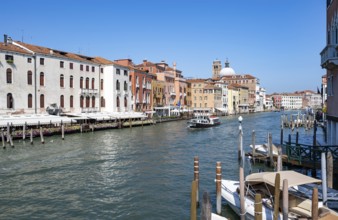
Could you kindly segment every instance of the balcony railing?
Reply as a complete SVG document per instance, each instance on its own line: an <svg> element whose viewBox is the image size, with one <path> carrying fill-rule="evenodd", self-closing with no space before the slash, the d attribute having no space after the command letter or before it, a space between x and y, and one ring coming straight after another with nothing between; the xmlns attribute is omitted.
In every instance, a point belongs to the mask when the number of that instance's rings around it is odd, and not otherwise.
<svg viewBox="0 0 338 220"><path fill-rule="evenodd" d="M98 93L98 89L81 89L80 92L81 95L97 95Z"/></svg>
<svg viewBox="0 0 338 220"><path fill-rule="evenodd" d="M327 45L322 51L320 54L321 56L321 64L322 68L333 68L336 66L338 66L338 53L337 49L338 45Z"/></svg>

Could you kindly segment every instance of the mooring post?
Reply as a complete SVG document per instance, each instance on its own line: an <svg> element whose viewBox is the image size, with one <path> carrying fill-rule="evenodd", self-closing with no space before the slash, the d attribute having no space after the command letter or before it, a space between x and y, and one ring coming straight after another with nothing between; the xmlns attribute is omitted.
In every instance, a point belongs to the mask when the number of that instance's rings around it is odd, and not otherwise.
<svg viewBox="0 0 338 220"><path fill-rule="evenodd" d="M2 144L3 148L6 148L5 143L4 130L2 127L1 132Z"/></svg>
<svg viewBox="0 0 338 220"><path fill-rule="evenodd" d="M9 134L9 142L11 147L14 147L12 136L13 135Z"/></svg>
<svg viewBox="0 0 338 220"><path fill-rule="evenodd" d="M203 199L201 213L201 220L211 220L211 217L212 213L211 215L212 211L211 213L212 206L210 200L210 198L208 192L204 192L203 195Z"/></svg>
<svg viewBox="0 0 338 220"><path fill-rule="evenodd" d="M33 144L33 129L31 127L30 132L30 143Z"/></svg>
<svg viewBox="0 0 338 220"><path fill-rule="evenodd" d="M80 127L80 133L83 133L83 124L81 122Z"/></svg>
<svg viewBox="0 0 338 220"><path fill-rule="evenodd" d="M7 130L6 134L7 138L7 142L8 144L10 137L9 139L10 133L10 126L8 121L7 126Z"/></svg>
<svg viewBox="0 0 338 220"><path fill-rule="evenodd" d="M280 147L278 147L278 151L277 166L277 172L282 171L283 167L282 154L282 148Z"/></svg>
<svg viewBox="0 0 338 220"><path fill-rule="evenodd" d="M221 162L217 162L216 165L216 212L217 214L221 214L221 204L222 200L221 193L221 185L222 175Z"/></svg>
<svg viewBox="0 0 338 220"><path fill-rule="evenodd" d="M197 214L196 197L197 183L194 179L192 182L191 193L191 203L190 216L190 220L196 220L197 218Z"/></svg>
<svg viewBox="0 0 338 220"><path fill-rule="evenodd" d="M333 188L333 159L332 155L330 151L328 151L327 156L327 183L329 184L327 184L329 188Z"/></svg>
<svg viewBox="0 0 338 220"><path fill-rule="evenodd" d="M322 152L321 155L321 169L322 185L322 200L324 205L327 205L327 178L326 173L327 175L326 168L326 157L325 152Z"/></svg>
<svg viewBox="0 0 338 220"><path fill-rule="evenodd" d="M61 121L61 130L62 140L66 139L65 138L65 133L64 135L65 130L64 125Z"/></svg>
<svg viewBox="0 0 338 220"><path fill-rule="evenodd" d="M316 169L317 155L316 157L317 153L317 148L316 143L317 143L316 139L316 135L317 127L316 121L314 122L314 126L313 130L314 128L313 138L312 155L313 164L312 173L312 177L316 178L317 174L316 173Z"/></svg>
<svg viewBox="0 0 338 220"><path fill-rule="evenodd" d="M261 195L260 193L256 193L255 196L255 203L254 208L255 214L254 218L255 216L255 220L262 220L262 200Z"/></svg>
<svg viewBox="0 0 338 220"><path fill-rule="evenodd" d="M41 143L44 144L44 140L42 127L40 125L40 133Z"/></svg>
<svg viewBox="0 0 338 220"><path fill-rule="evenodd" d="M311 209L312 216L312 220L318 220L318 188L314 187L313 189L312 196L312 211Z"/></svg>
<svg viewBox="0 0 338 220"><path fill-rule="evenodd" d="M275 180L275 185L274 189L275 187L274 198L274 211L273 218L274 220L278 220L279 214L279 205L280 199L279 201L280 195L280 173L276 173Z"/></svg>
<svg viewBox="0 0 338 220"><path fill-rule="evenodd" d="M26 121L24 125L23 124L22 133L22 139L25 140L26 134L25 135L26 131Z"/></svg>
<svg viewBox="0 0 338 220"><path fill-rule="evenodd" d="M288 200L289 195L288 190L288 179L283 179L283 207L282 212L283 210L283 220L288 220L289 203L289 198Z"/></svg>
<svg viewBox="0 0 338 220"><path fill-rule="evenodd" d="M243 144L243 136L242 127L241 123L243 119L242 116L240 116L238 117L239 125L239 137L238 152L238 160L242 160L245 158L242 158Z"/></svg>
<svg viewBox="0 0 338 220"><path fill-rule="evenodd" d="M252 158L254 164L255 162L255 130L253 130L252 133Z"/></svg>
<svg viewBox="0 0 338 220"><path fill-rule="evenodd" d="M244 181L245 183L244 176L244 170L241 162L241 165L239 169L240 183L240 218L241 220L245 220L245 212L246 214L245 205L245 198L244 195L245 197L244 189L245 191L244 183L245 185Z"/></svg>
<svg viewBox="0 0 338 220"><path fill-rule="evenodd" d="M283 145L283 128L281 128L280 141L281 148Z"/></svg>
<svg viewBox="0 0 338 220"><path fill-rule="evenodd" d="M196 203L198 206L199 200L199 160L198 156L195 156L194 159L194 182L195 180L197 185L196 192Z"/></svg>
<svg viewBox="0 0 338 220"><path fill-rule="evenodd" d="M272 144L273 146L272 139L272 135L273 134L269 133L269 143L268 141L269 145L269 153L270 167L274 167L273 153L273 149Z"/></svg>

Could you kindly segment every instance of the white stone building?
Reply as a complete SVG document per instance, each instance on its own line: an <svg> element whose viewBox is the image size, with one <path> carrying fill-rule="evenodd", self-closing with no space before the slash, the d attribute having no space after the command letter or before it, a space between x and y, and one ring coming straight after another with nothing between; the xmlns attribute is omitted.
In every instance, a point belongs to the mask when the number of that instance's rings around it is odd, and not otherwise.
<svg viewBox="0 0 338 220"><path fill-rule="evenodd" d="M58 106L65 112L75 113L86 112L117 111L130 111L130 94L129 71L128 69L115 64L102 58L86 56L34 45L13 41L5 35L4 42L0 44L0 80L5 83L0 88L0 114L17 113L45 113L48 106L54 103ZM120 84L120 90L117 90L117 80ZM118 106L118 100L122 100L119 107ZM117 69L120 69L120 75L117 74ZM124 83L128 85L124 91Z"/></svg>
<svg viewBox="0 0 338 220"><path fill-rule="evenodd" d="M302 95L294 94L284 94L282 95L281 106L285 109L301 109L302 107Z"/></svg>

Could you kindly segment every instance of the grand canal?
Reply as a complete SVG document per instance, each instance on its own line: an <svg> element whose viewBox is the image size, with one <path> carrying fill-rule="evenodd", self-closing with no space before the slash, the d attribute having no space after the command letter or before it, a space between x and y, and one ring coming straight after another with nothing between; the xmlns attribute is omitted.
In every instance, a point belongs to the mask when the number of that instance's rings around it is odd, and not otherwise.
<svg viewBox="0 0 338 220"><path fill-rule="evenodd" d="M191 182L193 178L193 156L199 156L200 164L200 198L204 191L209 191L215 211L215 186L214 182L216 161L221 161L223 177L234 179L238 179L238 163L237 159L238 133L239 124L236 116L221 117L222 122L221 126L205 129L193 130L186 128L186 121L180 121L165 123L161 123L151 126L109 130L69 135L63 140L58 136L45 138L45 144L41 144L37 138L32 146L28 141L14 141L15 148L0 149L0 219L30 219L34 218L43 219L189 219L190 213L190 198ZM280 113L272 112L243 115L244 146L247 151L251 140L251 131L256 130L256 143L266 142L267 132L271 132L273 136L273 142L280 143ZM300 128L300 142L311 143L313 130L307 132ZM235 218L223 200L222 214ZM318 140L323 141L322 130L318 129ZM285 130L285 140L290 130ZM295 130L291 135L295 136Z"/></svg>

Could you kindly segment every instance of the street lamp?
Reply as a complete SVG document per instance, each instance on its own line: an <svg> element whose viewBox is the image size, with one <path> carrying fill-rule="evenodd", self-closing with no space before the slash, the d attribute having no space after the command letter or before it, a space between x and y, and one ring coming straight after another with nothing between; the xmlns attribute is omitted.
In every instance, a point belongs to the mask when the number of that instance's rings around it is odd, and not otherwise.
<svg viewBox="0 0 338 220"><path fill-rule="evenodd" d="M239 125L239 129L241 132L242 128L241 123L243 119L242 116L240 116L238 117Z"/></svg>

